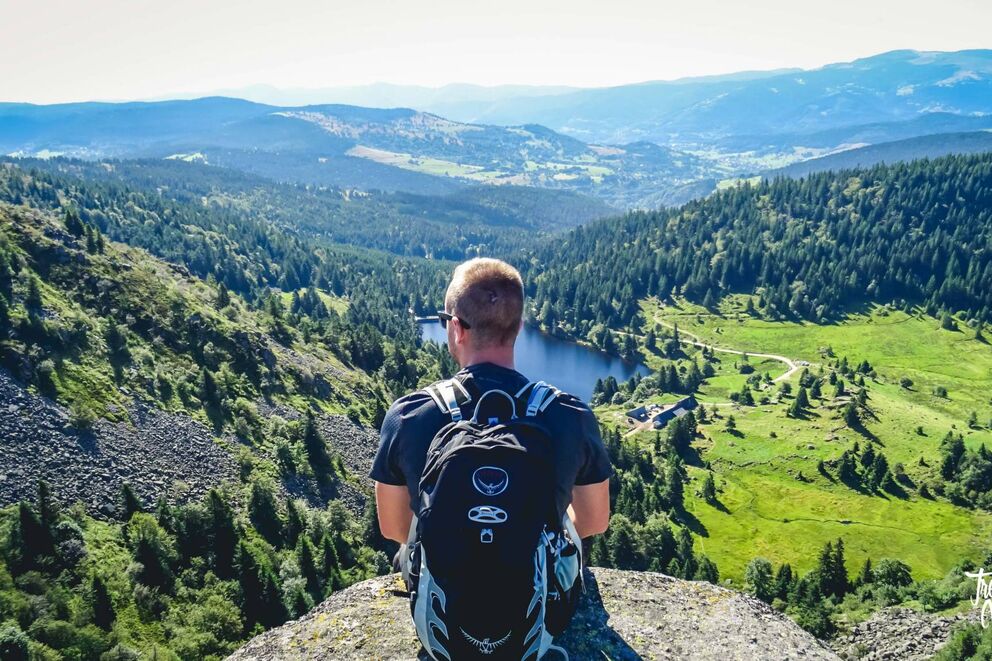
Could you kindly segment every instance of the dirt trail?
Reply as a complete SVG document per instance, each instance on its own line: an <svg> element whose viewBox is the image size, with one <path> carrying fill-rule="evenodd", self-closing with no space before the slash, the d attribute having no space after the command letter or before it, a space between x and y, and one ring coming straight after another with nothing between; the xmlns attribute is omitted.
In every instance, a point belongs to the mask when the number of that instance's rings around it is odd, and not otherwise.
<svg viewBox="0 0 992 661"><path fill-rule="evenodd" d="M717 352L771 359L784 363L788 366L788 370L784 373L773 379L773 382L780 382L788 379L802 366L791 359L781 355L773 354L749 352L727 348L718 347L709 343L702 342L698 336L679 328L678 330L680 335L692 338L691 340L685 340L680 337L680 341L699 347L708 347ZM660 325L674 330L675 326L667 322L661 321L657 321Z"/></svg>

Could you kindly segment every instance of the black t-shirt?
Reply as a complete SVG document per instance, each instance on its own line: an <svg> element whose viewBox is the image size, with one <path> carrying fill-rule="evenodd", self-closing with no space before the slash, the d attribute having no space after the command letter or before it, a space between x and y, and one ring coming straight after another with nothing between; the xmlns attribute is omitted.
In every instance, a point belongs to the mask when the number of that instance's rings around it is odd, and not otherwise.
<svg viewBox="0 0 992 661"><path fill-rule="evenodd" d="M418 501L420 478L425 465L428 448L436 433L451 420L430 395L421 389L395 401L385 416L381 429L381 440L370 475L377 482L396 486L407 485L412 505ZM540 414L542 423L549 431L553 440L557 479L556 494L559 511L562 515L570 503L573 486L599 483L609 478L612 471L608 456L603 445L597 420L586 404L570 394L562 393ZM519 391L529 380L517 371L489 363L481 363L462 370L456 377L472 379L479 392L500 389L511 394Z"/></svg>

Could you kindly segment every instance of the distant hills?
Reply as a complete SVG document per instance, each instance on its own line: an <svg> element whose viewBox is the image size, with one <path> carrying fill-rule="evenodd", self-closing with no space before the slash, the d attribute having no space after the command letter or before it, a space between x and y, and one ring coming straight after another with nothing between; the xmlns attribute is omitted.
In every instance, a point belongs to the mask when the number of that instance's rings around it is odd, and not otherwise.
<svg viewBox="0 0 992 661"><path fill-rule="evenodd" d="M535 124L505 127L462 123L410 109L381 109L342 105L279 107L214 96L198 100L115 104L87 103L46 106L0 104L0 151L17 155L64 155L88 158L125 157L175 158L223 165L281 180L354 188L434 194L447 194L467 185L504 184L570 190L593 195L619 207L636 205L641 197L706 176L714 168L707 160L649 142L610 146L590 145Z"/></svg>
<svg viewBox="0 0 992 661"><path fill-rule="evenodd" d="M968 117L992 113L992 50L973 50L954 52L923 52L905 49L807 71L774 72L770 75L730 76L667 82L653 82L539 97L520 97L496 103L469 117L448 110L448 116L459 119L500 124L537 122L577 138L595 142L625 142L645 140L671 145L704 144L732 135L769 135L807 133L874 123L910 121L928 113L941 112Z"/></svg>
<svg viewBox="0 0 992 661"><path fill-rule="evenodd" d="M796 163L786 167L766 172L766 176L782 175L791 177L802 176L817 172L868 167L882 163L892 163L923 158L932 158L953 154L970 154L984 152L992 152L992 131L978 131L976 132L937 134L884 143L843 151L826 156Z"/></svg>
<svg viewBox="0 0 992 661"><path fill-rule="evenodd" d="M591 89L561 87L449 85L438 89L383 84L325 90L283 90L262 86L228 92L276 102L271 104L226 97L131 103L83 103L42 106L12 103L0 104L0 152L20 156L64 155L85 158L174 158L228 167L279 181L370 191L375 190L441 197L477 185L512 185L569 191L596 198L615 208L652 208L679 204L712 191L721 180L766 173L813 171L792 165L828 156L809 168L857 165L897 159L985 149L986 137L978 132L992 129L992 50L925 52L904 50L808 70L753 72ZM338 98L363 105L295 103ZM854 157L854 150L871 145L877 148Z"/></svg>

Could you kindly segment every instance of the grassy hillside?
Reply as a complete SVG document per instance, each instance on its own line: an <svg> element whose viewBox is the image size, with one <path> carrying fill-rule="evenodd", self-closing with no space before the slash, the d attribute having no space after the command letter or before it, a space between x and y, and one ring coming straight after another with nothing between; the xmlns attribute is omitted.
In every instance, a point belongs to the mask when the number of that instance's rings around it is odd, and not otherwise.
<svg viewBox="0 0 992 661"><path fill-rule="evenodd" d="M213 414L197 394L205 371L220 376L222 394L251 399L265 395L292 404L299 395L330 412L344 412L353 403L375 401L374 389L362 372L342 363L344 353L324 343L305 341L287 325L276 307L264 313L249 308L237 295L226 293L223 301L218 287L191 276L185 269L153 258L141 250L99 239L103 247L87 246L87 238L74 236L62 221L42 213L8 206L0 207L0 241L8 268L2 284L10 302L1 346L6 365L53 398L86 408L98 416L113 416L125 389L169 409L184 409L195 415ZM334 395L315 396L313 365L321 365L320 373Z"/></svg>
<svg viewBox="0 0 992 661"><path fill-rule="evenodd" d="M769 403L743 407L727 401L727 393L739 390L745 376L722 373L702 384L697 398L722 416L703 426L694 446L716 475L718 505L708 504L697 492L706 471L689 467L696 488L687 489L686 509L698 519L699 547L720 566L721 574L741 581L745 565L757 555L804 570L811 569L819 549L828 541L843 537L852 575L866 558L896 557L912 567L915 578L939 578L963 558L983 558L992 528L992 516L935 494L921 495L921 488L940 480L941 440L948 431L962 432L968 449L992 444L992 409L987 395L992 384L992 348L971 329L942 330L938 319L877 306L831 325L762 320L746 314L744 297L729 297L722 302L718 314L682 301L677 305L662 305L654 298L644 302L645 327L677 324L684 340L692 334L710 346L754 353L772 353L810 362L809 372L833 371L832 364L845 356L852 366L868 360L875 375L866 379L867 407L860 428L852 428L842 420L842 408L851 395L835 397L828 385L799 419L786 415L791 397L779 393L781 383L754 394L771 396ZM891 466L902 463L907 479L896 494L853 488L837 478L831 463L856 443L883 453ZM751 365L775 378L788 368L778 361L751 359ZM789 380L795 394L801 375L797 370ZM733 414L737 430L727 431L724 421ZM739 355L715 353L725 360L740 359ZM979 422L969 427L969 417L974 410ZM946 388L946 396L933 394L937 388ZM899 384L905 377L914 382L908 387ZM827 462L827 471L817 469L820 461Z"/></svg>

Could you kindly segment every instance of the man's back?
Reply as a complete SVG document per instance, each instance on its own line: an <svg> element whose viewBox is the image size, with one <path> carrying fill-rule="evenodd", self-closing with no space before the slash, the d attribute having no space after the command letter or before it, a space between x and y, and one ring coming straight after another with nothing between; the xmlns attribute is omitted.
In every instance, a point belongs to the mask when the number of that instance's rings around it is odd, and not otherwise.
<svg viewBox="0 0 992 661"><path fill-rule="evenodd" d="M567 624L578 600L582 538L605 531L608 526L610 465L593 414L579 399L533 384L514 369L514 343L522 325L525 292L519 271L499 260L478 257L456 267L437 318L447 333L448 351L463 369L456 377L396 400L383 421L379 450L372 468L380 528L384 536L402 544L397 559L408 585L418 637L432 658L540 658Z"/></svg>
<svg viewBox="0 0 992 661"><path fill-rule="evenodd" d="M427 392L420 390L398 399L387 413L382 426L380 445L370 477L383 484L408 487L411 503L417 503L420 479L425 463L428 448L435 434L452 419ZM609 460L602 443L597 422L589 408L576 397L562 392L540 415L542 425L547 428L554 444L553 452L556 478L556 504L562 516L571 501L573 487L599 483L609 478L611 471ZM529 380L517 371L489 363L481 363L464 368L456 377L470 391L481 393L496 389L515 395Z"/></svg>

